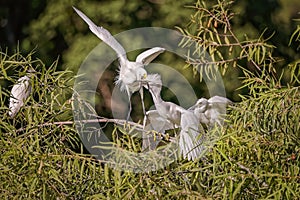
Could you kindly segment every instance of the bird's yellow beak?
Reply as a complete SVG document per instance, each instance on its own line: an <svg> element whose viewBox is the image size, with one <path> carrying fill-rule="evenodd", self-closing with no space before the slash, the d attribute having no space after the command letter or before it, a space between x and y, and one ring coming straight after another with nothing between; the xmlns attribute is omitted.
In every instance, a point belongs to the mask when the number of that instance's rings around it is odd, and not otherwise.
<svg viewBox="0 0 300 200"><path fill-rule="evenodd" d="M146 79L147 78L147 74L144 74L142 77L142 79Z"/></svg>

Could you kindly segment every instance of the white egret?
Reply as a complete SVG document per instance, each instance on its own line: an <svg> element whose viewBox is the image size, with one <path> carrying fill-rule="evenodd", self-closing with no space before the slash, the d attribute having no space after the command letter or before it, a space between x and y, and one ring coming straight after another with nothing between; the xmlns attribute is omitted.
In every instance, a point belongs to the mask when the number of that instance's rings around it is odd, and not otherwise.
<svg viewBox="0 0 300 200"><path fill-rule="evenodd" d="M138 55L135 61L136 62L130 61L127 59L125 50L115 38L111 35L109 31L108 31L102 27L95 25L87 16L74 7L73 8L82 19L89 25L89 29L99 38L114 50L117 54L119 61L119 74L116 79L116 84L119 85L121 91L126 91L129 99L129 111L127 116L127 120L129 119L132 108L131 105L131 99L130 101L131 96L134 92L139 91L140 93L142 104L143 110L144 115L145 111L143 97L143 89L142 85L146 83L143 82L147 76L147 72L143 67L147 65L160 54L166 50L160 47L155 47L148 50Z"/></svg>
<svg viewBox="0 0 300 200"><path fill-rule="evenodd" d="M187 110L193 112L186 112L182 114L181 121L181 130L186 133L181 135L179 144L180 144L182 155L187 155L188 160L194 160L199 157L204 150L205 150L205 146L201 145L201 142L206 140L203 134L200 139L200 132L204 133L204 129L199 123L208 126L206 127L211 127L216 124L221 125L224 119L222 118L226 111L226 107L231 101L225 97L217 96L213 96L208 100L204 98L199 99L194 106L193 106ZM197 147L193 149L190 147ZM187 151L191 151L190 153Z"/></svg>
<svg viewBox="0 0 300 200"><path fill-rule="evenodd" d="M144 87L149 87L149 90L152 96L154 104L155 104L156 110L152 111L148 111L146 115L144 120L144 124L145 130L152 128L156 131L160 131L164 132L165 130L170 129L177 127L181 127L179 143L180 152L183 156L183 158L188 158L188 160L194 160L198 158L203 150L200 144L201 144L199 126L201 126L197 117L193 112L185 109L171 102L162 101L160 93L162 88L162 84L160 75L156 74L150 74L147 78L148 85ZM159 142L159 138L154 138L154 136L149 136L149 134L143 134L143 149L149 148L150 150L154 149Z"/></svg>
<svg viewBox="0 0 300 200"><path fill-rule="evenodd" d="M31 91L30 78L26 75L17 80L11 91L11 96L9 100L9 116L13 118L24 104L24 102L28 97Z"/></svg>

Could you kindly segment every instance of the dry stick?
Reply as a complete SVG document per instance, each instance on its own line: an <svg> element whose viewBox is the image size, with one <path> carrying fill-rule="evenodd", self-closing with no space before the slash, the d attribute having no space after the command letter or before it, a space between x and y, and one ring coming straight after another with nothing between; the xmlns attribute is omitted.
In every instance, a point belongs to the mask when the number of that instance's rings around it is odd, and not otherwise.
<svg viewBox="0 0 300 200"><path fill-rule="evenodd" d="M198 11L203 11L208 13L213 19L221 23L223 23L225 22L221 20L214 16L216 15L213 14L208 10L204 8L200 7L196 9L200 10Z"/></svg>
<svg viewBox="0 0 300 200"><path fill-rule="evenodd" d="M197 59L193 62L188 61L189 64L196 65L209 65L213 64L217 65L226 63L231 62L233 62L239 60L243 58L245 58L248 56L241 56L243 57L239 57L225 60L217 61L213 61L209 62L203 61L205 62L198 60L200 59Z"/></svg>
<svg viewBox="0 0 300 200"><path fill-rule="evenodd" d="M154 134L154 133L144 130L143 126L140 124L134 122L128 121L121 119L112 119L101 117L101 119L97 119L81 120L69 121L53 122L41 124L40 124L35 127L42 127L56 125L60 126L67 125L71 125L75 123L100 123L98 122L105 123L109 123L109 122L121 125L125 125L126 123L131 125L135 128L143 132L149 133L150 134ZM161 133L160 134L165 138L169 138L168 141L175 141L175 138L173 137L168 136L167 134ZM21 128L16 130L17 133L22 131L26 129L27 128Z"/></svg>
<svg viewBox="0 0 300 200"><path fill-rule="evenodd" d="M228 15L224 15L225 21L228 28L228 30L233 38L234 38L235 42L239 44L240 48L243 49L243 45L240 42L236 36L233 32L231 26L231 25L227 16ZM261 72L261 69L259 67L253 60L249 55L247 51L245 51L245 53L248 57L253 65L255 66L257 70Z"/></svg>
<svg viewBox="0 0 300 200"><path fill-rule="evenodd" d="M254 46L262 43L250 44L242 45L238 39L233 32L228 18L226 14L225 16L224 14L225 22L219 19L212 13L208 10L204 8L198 8L196 9L201 10L205 12L215 20L219 22L219 23L226 24L230 33L231 34L226 36L232 36L236 43L232 44L235 46L239 46L242 50L243 49L248 46ZM205 63L203 64L222 64L228 62L232 62L243 58L248 57L257 70L261 72L261 70L257 64L253 60L249 55L247 51L245 51L246 56L230 59L222 61ZM197 59L195 63L190 62L190 64L199 64ZM223 44L219 46L228 46L230 46L226 44L226 45ZM216 45L214 46L218 46L219 45ZM232 45L231 43L230 45Z"/></svg>
<svg viewBox="0 0 300 200"><path fill-rule="evenodd" d="M42 124L37 125L37 127L42 127L54 125L62 126L63 125L72 125L74 123L95 123L104 122L102 123L112 122L120 125L124 125L126 122L126 120L118 119L114 119L102 118L100 119L95 119L83 120L67 121L53 122L49 122ZM142 125L134 122L128 121L127 123L132 125L142 130L144 130L143 129ZM19 128L21 129L17 129L16 132L20 132L26 129L27 128Z"/></svg>
<svg viewBox="0 0 300 200"><path fill-rule="evenodd" d="M226 24L231 35L234 39L236 43L238 43L241 49L242 48L243 50L243 46L233 32L228 18L227 15L224 14L225 22L221 20L220 20L216 17L215 16L215 15L208 10L204 8L199 8L197 9L202 10L206 12L215 20L221 23ZM259 67L253 60L249 55L248 52L245 51L246 54L249 58L251 62L257 69L257 70L261 72L261 69Z"/></svg>
<svg viewBox="0 0 300 200"><path fill-rule="evenodd" d="M256 174L252 173L250 169L243 165L238 162L237 161L237 165L242 169L248 172L248 174L252 175L257 181L258 179L258 178Z"/></svg>

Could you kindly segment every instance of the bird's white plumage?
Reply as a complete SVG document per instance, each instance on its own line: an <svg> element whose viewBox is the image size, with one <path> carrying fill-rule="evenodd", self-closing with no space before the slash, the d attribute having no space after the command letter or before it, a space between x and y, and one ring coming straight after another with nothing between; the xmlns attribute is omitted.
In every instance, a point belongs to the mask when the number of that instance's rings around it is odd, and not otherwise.
<svg viewBox="0 0 300 200"><path fill-rule="evenodd" d="M116 84L120 87L121 91L126 91L130 102L129 107L129 111L127 117L127 121L129 117L131 110L131 103L130 98L133 93L140 90L140 94L142 101L143 111L145 115L145 112L143 98L143 89L142 85L144 84L144 80L147 76L147 72L144 68L145 65L147 65L161 53L165 51L165 49L160 47L155 47L144 52L137 56L136 61L134 62L128 60L126 55L126 51L124 49L120 44L110 33L110 32L103 28L96 25L83 13L79 10L74 7L73 8L82 19L89 25L89 29L100 39L112 48L116 52L119 59L120 64L119 69L119 73L116 80Z"/></svg>
<svg viewBox="0 0 300 200"><path fill-rule="evenodd" d="M89 29L100 39L112 48L117 54L122 63L123 62L125 62L125 60L127 60L126 56L126 52L124 49L116 39L111 35L109 31L108 31L102 27L96 25L83 13L79 10L74 7L73 8L82 19L89 25Z"/></svg>
<svg viewBox="0 0 300 200"><path fill-rule="evenodd" d="M151 112L153 115L149 117L148 122L150 125L147 126L159 129L163 132L168 129L165 127L174 129L176 127L181 127L179 143L180 152L183 156L189 160L194 160L198 158L203 150L198 139L200 134L199 129L199 120L193 111L189 111L171 102L167 102L162 100L160 94L162 87L161 77L158 74L148 75L147 79L149 87L149 90L152 96L156 109L156 110ZM148 136L147 140L143 140L143 147L148 147L149 145L152 149L155 148L159 141L155 140L152 136ZM167 126L160 127L162 122L166 123Z"/></svg>
<svg viewBox="0 0 300 200"><path fill-rule="evenodd" d="M226 106L232 102L228 99L224 97L218 96L214 96L209 99L208 100L204 98L199 99L194 106L193 106L188 110L192 110L199 119L199 121L203 124L205 124L210 127L216 125L214 124L222 125L224 120L222 117L226 112Z"/></svg>
<svg viewBox="0 0 300 200"><path fill-rule="evenodd" d="M162 88L162 83L160 75L156 74L152 74L147 77L147 81L149 86L149 90L151 94L153 101L157 111L158 111L159 115L167 119L174 124L179 125L180 123L181 114L185 109L178 105L171 102L162 101L160 93Z"/></svg>
<svg viewBox="0 0 300 200"><path fill-rule="evenodd" d="M30 80L28 76L24 76L20 78L19 78L16 83L13 87L11 91L11 96L9 100L9 115L10 117L14 117L18 112L20 109L24 104L24 102L28 97L31 91L31 89Z"/></svg>
<svg viewBox="0 0 300 200"><path fill-rule="evenodd" d="M145 51L137 56L136 61L134 62L129 61L126 56L126 52L120 44L107 30L102 27L96 26L87 16L77 9L73 7L80 17L88 24L90 29L95 35L112 48L116 52L120 62L119 73L117 77L116 84L119 85L121 90L127 92L129 100L132 94L137 91L140 91L144 114L145 112L143 98L143 86L149 90L152 96L156 109L156 110L147 112L144 121L145 130L154 130L164 132L165 130L179 126L181 127L180 138L179 144L182 155L189 160L194 160L199 157L204 148L200 144L199 136L201 131L203 131L199 122L211 126L214 124L221 124L220 116L224 113L226 106L230 101L224 97L216 96L213 97L208 100L204 98L199 99L196 104L187 110L171 102L166 102L162 100L160 94L162 86L161 77L156 74L150 74L148 75L144 67L154 60L158 55L165 51L165 49L160 47L155 47ZM147 136L147 141L143 139L143 148L154 149L159 142L154 140L155 137ZM129 118L131 110L131 102L128 115L127 119Z"/></svg>
<svg viewBox="0 0 300 200"><path fill-rule="evenodd" d="M154 150L158 144L161 140L161 138L159 135L155 135L150 131L155 131L158 133L162 133L164 134L166 130L173 129L175 125L165 118L159 115L158 111L156 110L149 110L151 111L147 111L145 116L144 117L143 125L144 129L147 132L143 133L143 138L142 151L149 150Z"/></svg>
<svg viewBox="0 0 300 200"><path fill-rule="evenodd" d="M160 127L160 123L164 122L168 122L168 128L176 126L180 127L180 133L179 144L180 152L183 156L189 160L194 160L200 157L203 152L207 149L203 144L207 142L204 134L204 130L201 124L205 124L206 126L211 127L216 124L221 125L223 121L221 117L226 111L226 105L232 102L224 97L216 96L212 97L208 100L204 98L199 99L195 104L187 110L171 102L166 102L162 100L160 94L162 86L161 75L155 74L147 76L148 86L144 86L150 91L156 108L156 110L150 112L154 115L148 117L148 127L152 127L154 131L160 129L164 133L165 129ZM143 141L143 146L150 146L152 149L156 147L157 141L150 137L151 140Z"/></svg>
<svg viewBox="0 0 300 200"><path fill-rule="evenodd" d="M180 141L179 139L180 152L183 156L184 160L186 158L189 160L196 160L201 154L205 148L201 145L203 141L203 137L200 137L200 131L199 127L201 127L202 128L196 115L192 112L188 111L184 111L186 112L182 113L180 126L181 124ZM202 133L204 131L201 129Z"/></svg>
<svg viewBox="0 0 300 200"><path fill-rule="evenodd" d="M136 61L136 62L141 63L144 65L147 65L153 61L157 56L165 51L165 49L160 47L156 47L152 48L143 52L137 56Z"/></svg>

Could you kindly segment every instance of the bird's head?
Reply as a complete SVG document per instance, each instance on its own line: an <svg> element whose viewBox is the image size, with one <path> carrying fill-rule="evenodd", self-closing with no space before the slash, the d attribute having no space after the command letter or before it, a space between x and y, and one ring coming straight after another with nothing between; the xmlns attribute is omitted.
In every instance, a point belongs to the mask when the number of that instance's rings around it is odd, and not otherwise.
<svg viewBox="0 0 300 200"><path fill-rule="evenodd" d="M202 113L206 111L208 104L208 100L204 98L202 98L198 100L195 105L190 108L189 110L194 110L195 113Z"/></svg>
<svg viewBox="0 0 300 200"><path fill-rule="evenodd" d="M152 93L156 96L160 96L160 94L162 87L162 83L161 76L158 74L149 74L146 79L146 83L144 87L145 87Z"/></svg>
<svg viewBox="0 0 300 200"><path fill-rule="evenodd" d="M146 80L147 76L147 73L145 69L143 68L138 68L136 71L136 76L138 77L136 77L138 81L142 81Z"/></svg>

